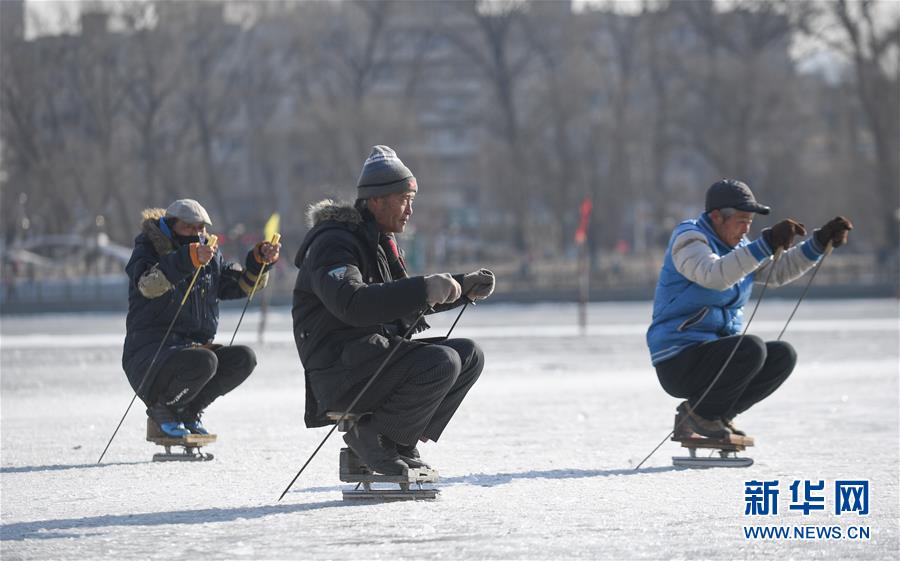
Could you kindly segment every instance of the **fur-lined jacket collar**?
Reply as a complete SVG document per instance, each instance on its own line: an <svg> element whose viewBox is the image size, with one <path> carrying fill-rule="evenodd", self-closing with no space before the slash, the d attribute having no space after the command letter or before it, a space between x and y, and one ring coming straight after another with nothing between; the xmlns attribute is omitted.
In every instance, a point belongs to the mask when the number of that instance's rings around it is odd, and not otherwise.
<svg viewBox="0 0 900 561"><path fill-rule="evenodd" d="M355 209L352 203L337 201L330 199L325 199L309 206L306 216L308 227L312 228L325 221L330 220L354 224L358 224L362 222L363 218L359 211Z"/></svg>
<svg viewBox="0 0 900 561"><path fill-rule="evenodd" d="M307 251L315 238L321 233L332 228L343 228L351 230L363 239L367 240L373 250L377 247L378 239L378 233L370 214L366 217L356 209L352 203L336 201L330 199L326 199L312 205L308 208L306 217L308 225L311 229L307 234L295 258L295 265L300 267Z"/></svg>
<svg viewBox="0 0 900 561"><path fill-rule="evenodd" d="M159 226L159 220L165 216L165 209L159 208L149 208L142 211L141 231L146 235L153 245L158 255L162 256L177 250L177 244L162 231Z"/></svg>

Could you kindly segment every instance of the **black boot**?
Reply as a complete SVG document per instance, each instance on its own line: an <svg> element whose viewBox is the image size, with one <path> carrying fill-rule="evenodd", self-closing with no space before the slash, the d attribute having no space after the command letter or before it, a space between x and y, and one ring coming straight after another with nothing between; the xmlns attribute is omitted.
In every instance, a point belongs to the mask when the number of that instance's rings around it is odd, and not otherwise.
<svg viewBox="0 0 900 561"><path fill-rule="evenodd" d="M387 445L387 443L396 447L396 449L400 458L405 464L411 468L429 468L430 466L421 459L419 452L415 445L410 446L394 442L383 434L381 437L383 444Z"/></svg>
<svg viewBox="0 0 900 561"><path fill-rule="evenodd" d="M742 430L737 428L734 424L734 418L722 417L722 422L733 434L744 437L748 434Z"/></svg>
<svg viewBox="0 0 900 561"><path fill-rule="evenodd" d="M695 413L688 402L685 401L678 405L675 421L675 427L674 431L676 439L681 438L690 437L692 432L704 437L714 439L727 439L732 435L732 431L724 425L722 421L718 419L707 419L702 417Z"/></svg>
<svg viewBox="0 0 900 561"><path fill-rule="evenodd" d="M387 475L402 475L407 468L407 464L401 459L393 442L387 439L383 442L378 433L367 424L358 424L343 436L344 441L359 458L364 463L375 472Z"/></svg>

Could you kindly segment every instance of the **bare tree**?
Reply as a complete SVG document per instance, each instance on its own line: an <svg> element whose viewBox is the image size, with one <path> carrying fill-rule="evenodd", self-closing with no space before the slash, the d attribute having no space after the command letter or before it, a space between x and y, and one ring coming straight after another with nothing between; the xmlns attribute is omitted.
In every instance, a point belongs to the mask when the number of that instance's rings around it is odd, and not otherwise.
<svg viewBox="0 0 900 561"><path fill-rule="evenodd" d="M83 25L91 18L97 17L99 28L91 31L83 31L84 38L75 45L74 52L77 58L74 62L72 91L81 110L78 114L79 120L77 131L79 135L69 147L70 151L83 146L85 157L97 162L97 166L87 169L92 172L84 178L92 195L87 203L87 210L124 217L134 215L121 181L121 162L124 155L121 148L119 122L121 118L125 99L125 89L120 70L123 66L120 60L121 52L120 39L106 32L106 14L89 12L82 15ZM126 222L112 221L111 225L119 237L126 238L131 230Z"/></svg>
<svg viewBox="0 0 900 561"><path fill-rule="evenodd" d="M172 107L185 56L170 29L158 26L153 28L149 23L155 4L133 2L123 5L123 17L130 39L125 44L125 55L127 60L122 69L126 96L124 116L136 133L136 163L140 166L141 196L135 193L135 198L147 206L158 205L160 200L173 199L177 194L174 162L188 131L184 120L172 118Z"/></svg>
<svg viewBox="0 0 900 561"><path fill-rule="evenodd" d="M372 145L380 143L413 144L409 137L414 126L407 114L410 90L405 74L406 66L402 51L394 45L401 30L396 25L398 2L382 0L377 2L356 2L344 4L312 3L300 5L294 15L297 27L304 30L293 38L287 60L291 69L290 93L296 97L300 121L298 131L306 149L300 156L308 173L308 181L343 189L355 179L361 162Z"/></svg>
<svg viewBox="0 0 900 561"><path fill-rule="evenodd" d="M549 12L533 11L525 15L523 22L527 29L526 37L541 64L539 73L529 85L530 99L528 111L534 147L532 153L534 175L538 178L542 188L536 190L536 196L553 214L558 231L548 228L548 234L556 234L556 243L561 252L570 245L575 227L579 202L589 192L582 175L582 162L578 148L580 128L577 122L589 111L584 101L587 97L588 83L584 76L579 46L584 30L576 25L574 14L566 10Z"/></svg>
<svg viewBox="0 0 900 561"><path fill-rule="evenodd" d="M166 24L175 26L173 32L180 33L186 47L184 72L181 76L179 95L183 101L186 114L191 121L199 154L202 182L218 213L226 223L230 222L232 210L227 203L222 176L233 151L233 144L229 141L227 128L234 120L239 101L235 95L239 74L237 64L236 47L239 29L223 21L223 4L216 2L201 3L173 2L166 4L166 10L178 9L185 19L178 21L169 20Z"/></svg>
<svg viewBox="0 0 900 561"><path fill-rule="evenodd" d="M526 151L528 143L524 137L519 113L521 80L531 57L529 45L521 36L523 12L528 8L520 3L512 1L494 4L490 12L476 1L460 2L456 6L466 14L475 25L475 33L467 33L457 28L445 30L446 37L474 64L490 87L495 106L486 109L485 116L489 131L501 151L498 158L488 158L492 164L490 172L492 183L496 187L501 200L511 206L514 218L513 245L517 250L524 252L528 250L527 238L529 209L533 194L533 187L530 183L529 162Z"/></svg>
<svg viewBox="0 0 900 561"><path fill-rule="evenodd" d="M677 52L673 52L675 47L662 39L676 24L667 5L652 5L645 1L642 10L642 16L646 21L644 36L647 47L647 68L648 82L654 104L652 126L648 128L650 132L649 144L650 160L650 185L648 202L651 206L652 224L658 234L667 236L670 228L666 228L667 210L667 202L670 198L667 169L671 161L675 143L673 127L676 99L680 87L677 80Z"/></svg>
<svg viewBox="0 0 900 561"><path fill-rule="evenodd" d="M638 68L640 18L634 16L617 14L610 4L605 9L597 13L598 32L587 45L598 67L598 76L602 84L601 89L606 95L610 109L609 137L607 145L610 151L602 191L593 193L596 201L602 196L604 206L610 209L609 214L594 214L594 230L601 234L602 238L613 244L622 237L626 201L641 203L643 199L641 185L632 181L633 128L631 122L631 115Z"/></svg>
<svg viewBox="0 0 900 561"><path fill-rule="evenodd" d="M3 165L9 184L16 186L16 192L4 191L4 210L16 208L7 197L12 195L26 203L25 212L32 217L26 224L37 233L56 233L64 231L78 215L78 209L89 207L89 194L84 187L76 155L68 150L78 135L74 132L77 126L73 118L72 69L77 67L78 60L69 40L60 38L41 42L4 42L2 53L2 72L0 104L2 111L2 133L4 145Z"/></svg>
<svg viewBox="0 0 900 561"><path fill-rule="evenodd" d="M900 10L897 5L881 4L871 1L851 2L840 0L830 5L847 38L846 43L832 44L842 49L852 60L856 78L856 88L875 147L876 181L882 199L883 219L887 236L885 240L887 250L895 254L900 237L898 226L900 219ZM876 8L884 11L884 17L876 17Z"/></svg>
<svg viewBox="0 0 900 561"><path fill-rule="evenodd" d="M699 72L691 75L689 83L695 98L691 138L694 146L709 162L718 173L747 178L758 176L758 167L753 166L752 148L755 139L761 137L768 116L783 98L774 69L790 69L787 47L795 25L792 19L792 11L802 10L783 0L765 0L744 8L740 7L730 12L717 13L712 3L704 2L677 3L673 5L689 22L703 43L702 51L698 54Z"/></svg>
<svg viewBox="0 0 900 561"><path fill-rule="evenodd" d="M115 239L130 239L139 207L177 196L203 196L221 223L254 222L270 211L241 203L262 195L297 216L318 195L347 196L371 144L390 143L421 176L452 188L422 201L418 234L422 247L432 248L457 218L448 209L474 199L490 218L480 223L492 246L515 248L520 260L533 250L567 250L580 198L591 193L597 209L590 237L593 251L612 248L619 240L633 241L634 249L661 243L673 220L703 203L698 194L719 174L750 180L759 197L781 209L802 209L807 223L837 203L864 222L878 213L877 227L858 232L871 237L870 246L896 248L900 74L897 7L876 1L817 3L776 0L742 3L644 1L639 12L622 13L618 3L590 3L573 12L567 2L479 1L426 4L389 0L349 2L275 2L245 6L249 18L237 26L219 2L150 1L87 4L88 12L109 9L120 24L106 33L97 16L79 33L3 42L0 84L0 123L3 142L2 211L6 239L22 233L23 217L30 217L32 232L79 232L102 213ZM845 55L853 71L830 81L798 64L792 42L814 7L834 25L822 38ZM855 182L859 189L839 200L839 189ZM466 242L467 233L451 234L452 240ZM300 234L300 220L284 224Z"/></svg>

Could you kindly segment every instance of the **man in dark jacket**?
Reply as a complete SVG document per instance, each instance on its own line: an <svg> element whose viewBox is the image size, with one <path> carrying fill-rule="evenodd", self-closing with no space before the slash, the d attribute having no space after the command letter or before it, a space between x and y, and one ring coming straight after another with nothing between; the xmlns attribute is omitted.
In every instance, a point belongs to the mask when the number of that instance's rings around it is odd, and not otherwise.
<svg viewBox="0 0 900 561"><path fill-rule="evenodd" d="M141 233L135 238L135 248L126 269L129 279L129 306L122 363L131 386L148 407L147 414L164 435L180 438L190 433L209 434L200 421L201 412L217 398L233 390L249 376L256 364L255 354L248 346L226 346L212 344L218 325L218 300L242 298L250 294L264 264L273 264L278 258L281 244L259 243L247 254L245 270L235 263L226 263L215 247L215 237L207 235L205 228L212 224L206 210L193 199L179 199L166 209L147 209L142 214ZM177 314L177 318L167 339L163 342L166 331ZM258 282L258 288L266 286L268 272ZM179 313L179 307L190 286L190 293Z"/></svg>
<svg viewBox="0 0 900 561"><path fill-rule="evenodd" d="M417 441L438 440L446 425L483 369L483 352L473 341L461 338L423 341L404 339L402 335L429 327L422 321L413 325L424 310L442 311L471 300L487 298L494 290L494 274L484 269L463 275L440 274L410 277L393 235L404 231L412 212L412 205L418 189L416 179L390 147L374 146L358 180L356 204L350 205L326 200L311 206L307 217L311 227L294 261L299 269L293 297L294 336L306 378L306 426L326 425L325 411L347 408L394 347L399 347L386 367L354 408L354 412L370 412L344 438L349 447L374 471L394 476L408 467L423 467L416 445Z"/></svg>

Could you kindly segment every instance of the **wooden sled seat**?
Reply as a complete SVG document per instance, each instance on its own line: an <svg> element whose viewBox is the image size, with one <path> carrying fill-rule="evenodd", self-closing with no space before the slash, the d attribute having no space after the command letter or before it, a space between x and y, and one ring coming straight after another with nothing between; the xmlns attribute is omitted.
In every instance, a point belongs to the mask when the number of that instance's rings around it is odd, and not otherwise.
<svg viewBox="0 0 900 561"><path fill-rule="evenodd" d="M333 423L338 423L337 431L342 432L348 432L358 421L362 417L371 413L368 412L358 413L348 413L341 411L327 411L325 414L326 418Z"/></svg>
<svg viewBox="0 0 900 561"><path fill-rule="evenodd" d="M715 439L704 437L693 432L689 438L678 438L673 436L671 440L676 442L680 442L684 448L690 448L734 449L740 451L744 450L745 448L754 446L754 439L748 436L732 435L724 439Z"/></svg>

